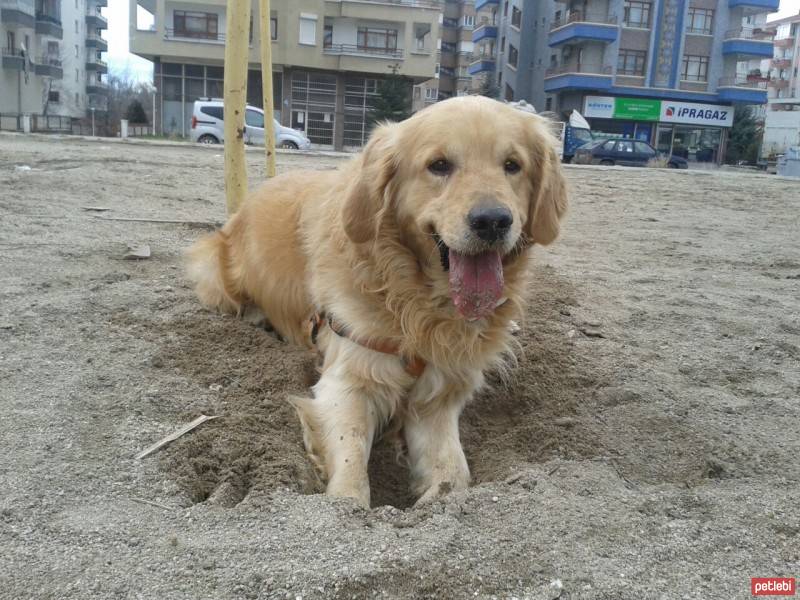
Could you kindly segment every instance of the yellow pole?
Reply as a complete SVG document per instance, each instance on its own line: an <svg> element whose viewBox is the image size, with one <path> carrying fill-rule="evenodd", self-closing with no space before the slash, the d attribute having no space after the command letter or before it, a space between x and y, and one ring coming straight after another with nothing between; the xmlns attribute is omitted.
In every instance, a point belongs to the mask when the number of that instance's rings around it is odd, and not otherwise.
<svg viewBox="0 0 800 600"><path fill-rule="evenodd" d="M274 124L273 81L272 74L270 0L259 0L260 26L260 52L262 75L263 106L265 121L265 136L266 170L267 177L274 177L276 173L275 158L275 137Z"/></svg>
<svg viewBox="0 0 800 600"><path fill-rule="evenodd" d="M247 194L247 178L244 143L246 94L248 65L251 0L227 0L227 18L224 75L224 159L226 201L228 214L232 215L239 209Z"/></svg>

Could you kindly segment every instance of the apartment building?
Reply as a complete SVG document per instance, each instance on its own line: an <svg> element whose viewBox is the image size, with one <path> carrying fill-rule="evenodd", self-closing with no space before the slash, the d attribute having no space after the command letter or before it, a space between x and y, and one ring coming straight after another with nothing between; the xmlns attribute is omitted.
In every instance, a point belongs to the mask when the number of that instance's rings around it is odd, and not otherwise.
<svg viewBox="0 0 800 600"><path fill-rule="evenodd" d="M394 72L408 80L409 87L434 78L443 2L436 0L272 0L270 18L275 116L282 124L304 131L314 144L338 148L360 147L369 135L369 109L380 80ZM226 1L209 0L188 3L169 0L131 0L130 5L130 47L132 52L154 62L154 82L157 89L156 126L163 133L185 136L189 133L193 101L200 97L222 97L222 90L226 20ZM258 2L253 2L249 60L248 103L262 106Z"/></svg>
<svg viewBox="0 0 800 600"><path fill-rule="evenodd" d="M766 25L775 32L774 45L774 54L767 65L762 65L762 74L767 76L769 110L798 110L797 106L800 102L800 76L798 72L800 68L800 13L786 18L770 22Z"/></svg>
<svg viewBox="0 0 800 600"><path fill-rule="evenodd" d="M476 59L471 69L474 74L493 77L504 100L527 100L539 109L555 111L565 119L574 109L582 113L596 131L646 140L661 149L698 161L719 162L722 158L728 128L732 125L734 104L765 105L767 98L767 80L750 75L764 58L773 58L773 30L765 26L767 13L776 11L780 0L569 0L565 2L526 0L476 0L479 20L484 15L492 28L484 34L474 34Z"/></svg>
<svg viewBox="0 0 800 600"><path fill-rule="evenodd" d="M473 78L469 71L473 58L473 31L481 25L476 20L474 0L445 0L440 20L440 37L437 43L437 61L435 78L416 86L414 90L414 111L418 110L429 104L455 96L473 94L476 90L473 84Z"/></svg>
<svg viewBox="0 0 800 600"><path fill-rule="evenodd" d="M108 68L101 55L107 50L107 43L101 35L108 25L102 11L108 0L0 0L0 39L2 43L2 61L0 65L0 114L46 114L77 118L86 116L88 109L105 110L107 102L107 85L103 78Z"/></svg>

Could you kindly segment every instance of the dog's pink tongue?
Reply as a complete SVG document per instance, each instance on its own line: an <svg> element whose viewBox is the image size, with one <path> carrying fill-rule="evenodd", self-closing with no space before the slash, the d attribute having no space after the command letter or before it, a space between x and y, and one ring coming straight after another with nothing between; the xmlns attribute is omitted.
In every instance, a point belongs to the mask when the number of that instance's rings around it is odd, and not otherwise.
<svg viewBox="0 0 800 600"><path fill-rule="evenodd" d="M476 255L468 255L457 253L451 249L449 253L449 280L451 297L458 312L464 317L471 320L485 317L492 313L501 297L503 292L504 282L501 255L497 252L487 252Z"/></svg>

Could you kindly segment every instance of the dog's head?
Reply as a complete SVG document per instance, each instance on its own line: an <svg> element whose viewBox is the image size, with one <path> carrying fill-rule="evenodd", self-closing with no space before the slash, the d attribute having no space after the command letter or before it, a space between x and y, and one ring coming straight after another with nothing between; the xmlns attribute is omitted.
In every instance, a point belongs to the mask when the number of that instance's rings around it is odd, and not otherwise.
<svg viewBox="0 0 800 600"><path fill-rule="evenodd" d="M553 136L545 119L483 97L461 97L438 103L403 122L377 127L363 153L357 177L351 182L343 208L343 224L348 237L357 244L375 240L389 211L400 229L402 240L424 266L433 261L440 263L440 276L449 278L451 296L458 311L469 320L489 315L503 296L503 269L520 253L516 251L530 243L549 244L559 235L559 222L567 207L566 191Z"/></svg>

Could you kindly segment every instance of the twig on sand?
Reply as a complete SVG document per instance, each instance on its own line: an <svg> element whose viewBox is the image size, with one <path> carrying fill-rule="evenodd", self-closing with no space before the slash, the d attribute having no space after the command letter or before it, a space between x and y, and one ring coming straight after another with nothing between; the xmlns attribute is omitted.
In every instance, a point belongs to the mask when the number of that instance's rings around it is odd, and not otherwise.
<svg viewBox="0 0 800 600"><path fill-rule="evenodd" d="M162 504L141 498L132 497L129 499L135 502L152 506L167 510L174 510L178 507L173 507Z"/></svg>
<svg viewBox="0 0 800 600"><path fill-rule="evenodd" d="M170 219L157 219L149 218L127 217L112 217L101 215L92 215L94 219L112 221L142 222L147 223L174 224L179 224L193 226L215 228L220 226L221 224L217 222Z"/></svg>
<svg viewBox="0 0 800 600"><path fill-rule="evenodd" d="M218 418L218 416L199 415L196 419L143 450L134 457L137 461L159 450L163 447L187 433L191 431L206 421Z"/></svg>

